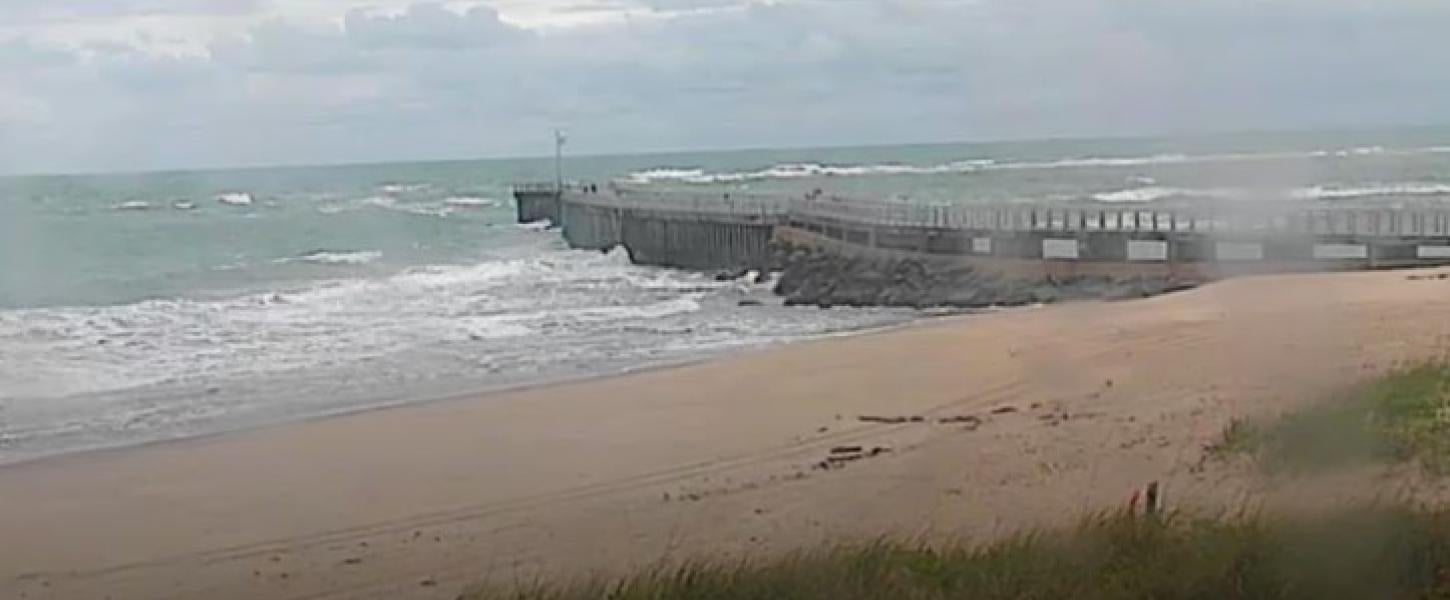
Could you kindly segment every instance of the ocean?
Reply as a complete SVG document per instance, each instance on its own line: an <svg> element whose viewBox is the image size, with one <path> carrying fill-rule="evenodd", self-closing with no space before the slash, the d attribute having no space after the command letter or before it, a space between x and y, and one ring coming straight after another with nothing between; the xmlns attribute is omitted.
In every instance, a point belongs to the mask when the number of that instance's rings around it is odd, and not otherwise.
<svg viewBox="0 0 1450 600"><path fill-rule="evenodd" d="M785 307L752 278L717 282L712 275L634 266L623 252L570 251L552 230L515 224L509 185L553 178L552 158L110 175L0 178L0 463L82 450L181 438L490 390L618 372L709 357L735 350L894 326L930 316L910 310ZM1222 202L1364 203L1390 206L1442 204L1450 200L1450 129L1418 128L1380 131L1229 135L1133 140L1085 140L663 154L565 158L568 179L656 187L801 193L820 188L838 195L912 202L1011 203L1043 201L1126 204Z"/></svg>

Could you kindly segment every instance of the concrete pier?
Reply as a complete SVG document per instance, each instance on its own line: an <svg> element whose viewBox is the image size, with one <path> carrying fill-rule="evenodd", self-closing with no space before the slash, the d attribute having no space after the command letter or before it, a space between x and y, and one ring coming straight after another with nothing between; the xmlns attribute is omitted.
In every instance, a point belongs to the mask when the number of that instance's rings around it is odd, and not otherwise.
<svg viewBox="0 0 1450 600"><path fill-rule="evenodd" d="M819 240L838 250L971 258L973 264L999 264L1015 273L1030 265L1040 274L1086 271L1144 272L1191 271L1208 278L1244 273L1385 268L1450 264L1450 212L1359 208L1287 210L1249 214L1107 206L1005 206L931 205L706 192L667 193L632 189L567 187L561 191L550 184L515 188L520 222L548 219L558 225L571 246L592 250L624 246L638 264L698 269L764 268L770 261L770 240L786 235L796 243Z"/></svg>
<svg viewBox="0 0 1450 600"><path fill-rule="evenodd" d="M523 184L514 187L514 193L517 209L518 223L531 223L548 221L557 225L562 224L560 219L561 211L561 194L553 184Z"/></svg>
<svg viewBox="0 0 1450 600"><path fill-rule="evenodd" d="M701 270L765 268L770 258L769 245L775 228L784 223L788 205L775 199L765 200L708 195L664 195L639 192L626 193L567 190L558 195L538 190L516 191L520 222L548 219L559 225L565 238L573 248L604 250L618 246L626 247L634 263Z"/></svg>

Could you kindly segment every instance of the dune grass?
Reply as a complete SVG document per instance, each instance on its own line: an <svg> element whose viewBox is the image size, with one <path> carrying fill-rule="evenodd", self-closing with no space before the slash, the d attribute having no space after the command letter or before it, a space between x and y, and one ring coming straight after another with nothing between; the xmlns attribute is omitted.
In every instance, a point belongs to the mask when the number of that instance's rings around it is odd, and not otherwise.
<svg viewBox="0 0 1450 600"><path fill-rule="evenodd" d="M645 571L617 581L593 581L508 588L480 588L464 594L465 600L817 600L890 599L916 600L961 599L1197 599L1254 598L1271 599L1450 598L1450 514L1404 508L1369 508L1295 519L1242 516L1206 520L1178 515L1150 517L1119 513L1093 518L1068 531L1032 534L981 547L965 544L932 547L884 542L809 551L765 561L737 563L694 563Z"/></svg>
<svg viewBox="0 0 1450 600"><path fill-rule="evenodd" d="M1237 419L1225 428L1218 441L1209 447L1209 454L1224 457L1237 454L1251 454L1272 470L1314 470L1339 467L1358 462L1375 461L1391 462L1415 461L1436 475L1450 474L1450 365L1434 363L1401 370L1375 380L1301 411L1262 425Z"/></svg>

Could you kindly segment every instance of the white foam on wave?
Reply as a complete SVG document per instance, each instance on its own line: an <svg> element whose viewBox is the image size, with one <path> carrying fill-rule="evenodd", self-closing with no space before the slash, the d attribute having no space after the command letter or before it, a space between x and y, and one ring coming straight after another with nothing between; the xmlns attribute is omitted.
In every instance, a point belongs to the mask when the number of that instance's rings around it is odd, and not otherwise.
<svg viewBox="0 0 1450 600"><path fill-rule="evenodd" d="M383 256L382 252L374 251L316 251L291 259L282 259L283 262L296 261L326 265L361 265L374 262Z"/></svg>
<svg viewBox="0 0 1450 600"><path fill-rule="evenodd" d="M444 199L444 204L454 207L465 208L496 207L502 204L498 199L481 197L463 196L455 196Z"/></svg>
<svg viewBox="0 0 1450 600"><path fill-rule="evenodd" d="M385 278L323 281L301 290L262 292L224 299L161 299L120 306L23 309L0 312L0 345L7 359L0 362L0 399L65 396L222 377L254 376L379 357L427 344L498 339L536 334L573 335L613 323L646 321L699 311L701 290L734 288L734 283L715 283L704 276L633 266L624 252L551 251L540 256L462 266L419 267ZM372 252L315 252L291 260L351 264L374 259Z"/></svg>
<svg viewBox="0 0 1450 600"><path fill-rule="evenodd" d="M1172 153L1124 157L1077 157L1040 161L999 161L991 159L970 159L932 165L912 165L891 163L860 165L831 165L812 163L784 163L757 170L713 173L695 167L659 167L638 171L625 176L625 181L636 184L671 182L694 184L740 183L764 180L821 177L853 177L879 175L924 175L967 174L981 172L1100 168L1118 168L1166 165L1223 163L1324 158L1350 158L1389 155L1408 155L1445 152L1450 149L1439 147L1404 149L1389 149L1379 145L1328 150L1246 153L1192 154Z"/></svg>
<svg viewBox="0 0 1450 600"><path fill-rule="evenodd" d="M1208 195L1206 191L1198 191L1179 188L1154 186L1121 190L1112 192L1097 193L1091 197L1096 201L1106 203L1149 203L1177 197L1188 197L1200 195Z"/></svg>
<svg viewBox="0 0 1450 600"><path fill-rule="evenodd" d="M120 211L141 211L148 210L152 207L150 203L145 201L127 201L114 206L113 209Z"/></svg>
<svg viewBox="0 0 1450 600"><path fill-rule="evenodd" d="M605 373L741 347L897 324L911 317L903 311L787 309L769 301L755 308L739 308L739 298L764 298L765 288L743 281L719 282L708 276L632 265L623 249L605 253L565 250L542 236L514 235L527 243L506 248L500 258L464 266L424 266L375 279L338 279L227 297L159 299L119 306L0 310L0 407L4 407L6 458L199 434L379 406L410 398L432 398L485 387Z"/></svg>
<svg viewBox="0 0 1450 600"><path fill-rule="evenodd" d="M709 177L703 169L687 169L665 168L661 167L643 170L632 173L626 176L627 180L634 183L649 183L661 181L675 181L698 182Z"/></svg>
<svg viewBox="0 0 1450 600"><path fill-rule="evenodd" d="M1315 186L1296 188L1185 188L1158 186L1146 186L1093 194L1091 198L1096 201L1107 203L1149 203L1171 199L1210 199L1256 201L1294 200L1301 201L1327 201L1369 198L1450 196L1450 184L1417 182L1340 186Z"/></svg>
<svg viewBox="0 0 1450 600"><path fill-rule="evenodd" d="M1356 156L1373 156L1382 155L1388 153L1387 149L1382 146L1367 146L1363 147L1357 147L1339 151L1334 154L1337 156L1343 157Z"/></svg>
<svg viewBox="0 0 1450 600"><path fill-rule="evenodd" d="M1378 197L1450 196L1450 184L1414 182L1410 183L1390 183L1355 186L1315 186L1294 190L1291 194L1292 198L1310 200L1337 200Z"/></svg>
<svg viewBox="0 0 1450 600"><path fill-rule="evenodd" d="M697 184L734 183L772 179L794 179L814 177L856 177L874 175L912 175L965 173L979 170L992 164L991 160L968 160L933 166L916 166L899 164L851 165L827 165L811 163L792 163L776 165L759 171L724 173L707 173L701 169L681 169L667 168L651 169L630 174L625 178L629 183L644 184L665 181L672 181Z"/></svg>
<svg viewBox="0 0 1450 600"><path fill-rule="evenodd" d="M333 215L362 210L370 210L381 209L416 215L445 218L453 214L455 210L461 207L446 202L442 203L421 201L401 202L396 198L391 196L369 196L367 197L349 199L339 202L320 205L316 209L320 214Z"/></svg>
<svg viewBox="0 0 1450 600"><path fill-rule="evenodd" d="M390 183L379 186L378 190L384 193L390 194L413 193L423 192L432 189L432 184L426 183Z"/></svg>
<svg viewBox="0 0 1450 600"><path fill-rule="evenodd" d="M222 204L234 206L251 206L255 200L251 194L243 192L229 192L220 194L215 199Z"/></svg>

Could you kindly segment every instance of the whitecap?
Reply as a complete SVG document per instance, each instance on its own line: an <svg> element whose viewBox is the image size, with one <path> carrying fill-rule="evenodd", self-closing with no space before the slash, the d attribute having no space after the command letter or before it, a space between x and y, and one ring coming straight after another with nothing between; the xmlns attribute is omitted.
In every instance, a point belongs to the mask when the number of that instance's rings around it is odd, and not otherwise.
<svg viewBox="0 0 1450 600"><path fill-rule="evenodd" d="M1201 154L1166 153L1141 156L1111 157L1089 156L1040 161L1003 161L988 159L968 159L933 165L914 165L895 163L852 165L834 165L811 163L783 163L756 170L711 173L697 167L662 166L629 173L624 179L627 183L643 184L666 182L694 184L739 184L763 180L820 177L849 177L891 175L935 175L968 174L987 171L1012 171L1130 167L1310 159L1323 158L1358 158L1385 155L1406 155L1446 151L1450 148L1419 148L1403 150L1391 149L1379 145L1329 150ZM1140 174L1129 182L1144 185L1152 185L1157 182Z"/></svg>
<svg viewBox="0 0 1450 600"><path fill-rule="evenodd" d="M189 201L177 201L172 204L173 208L177 210L188 211L196 209L197 205L193 202Z"/></svg>
<svg viewBox="0 0 1450 600"><path fill-rule="evenodd" d="M1450 184L1436 183L1410 182L1406 183L1390 183L1356 186L1315 186L1293 190L1290 194L1294 199L1313 200L1338 200L1373 197L1410 196L1450 196Z"/></svg>
<svg viewBox="0 0 1450 600"><path fill-rule="evenodd" d="M874 175L913 175L966 173L988 168L996 164L993 160L975 159L952 162L940 165L918 166L894 163L863 165L828 165L812 163L785 163L754 171L718 173L709 173L697 168L656 168L632 173L625 178L629 183L644 184L663 181L672 181L695 184L742 183L773 179L795 179L813 177L854 177Z"/></svg>
<svg viewBox="0 0 1450 600"><path fill-rule="evenodd" d="M1375 156L1385 154L1388 152L1383 146L1364 146L1338 150L1333 153L1335 157L1352 157Z"/></svg>
<svg viewBox="0 0 1450 600"><path fill-rule="evenodd" d="M287 262L311 262L316 265L364 265L383 257L383 252L371 251L311 251L298 257L284 258L279 258L274 261L280 264Z"/></svg>
<svg viewBox="0 0 1450 600"><path fill-rule="evenodd" d="M414 193L427 191L431 189L433 185L426 183L390 183L379 186L379 191L389 194Z"/></svg>
<svg viewBox="0 0 1450 600"><path fill-rule="evenodd" d="M149 210L151 206L150 202L140 201L127 201L112 207L116 210L123 211L138 211Z"/></svg>
<svg viewBox="0 0 1450 600"><path fill-rule="evenodd" d="M293 259L284 260L293 260L315 264L332 265L361 265L371 263L379 259L383 256L381 252L375 251L333 251L320 250L307 253Z"/></svg>
<svg viewBox="0 0 1450 600"><path fill-rule="evenodd" d="M1111 192L1098 193L1091 196L1095 201L1106 203L1149 203L1171 198L1197 195L1191 190L1169 187L1158 187L1154 186L1122 190ZM1210 195L1206 193L1202 195Z"/></svg>
<svg viewBox="0 0 1450 600"><path fill-rule="evenodd" d="M454 207L467 208L490 207L501 206L500 200L490 198L463 196L456 196L444 199L444 204Z"/></svg>
<svg viewBox="0 0 1450 600"><path fill-rule="evenodd" d="M701 169L654 168L635 172L626 176L627 180L634 183L650 183L660 181L688 181L707 176L705 171Z"/></svg>
<svg viewBox="0 0 1450 600"><path fill-rule="evenodd" d="M386 277L304 282L232 296L160 299L119 306L0 310L0 398L45 399L100 394L100 399L61 403L27 402L27 406L76 406L73 419L36 408L10 432L45 431L35 439L105 438L128 441L228 427L264 415L285 417L366 406L385 385L455 385L453 380L502 371L506 377L552 376L603 363L625 366L707 350L822 333L861 321L848 311L776 318L757 310L746 324L729 320L744 283L715 281L706 275L635 266L622 249L606 253L564 250L540 235L526 248L506 249L499 257L472 265L417 267ZM314 407L292 406L285 397L256 390L298 384L298 393L308 393L313 381L340 395ZM322 249L285 260L337 261L339 256L368 252L356 249ZM490 363L488 372L460 373L457 365ZM222 390L214 401L201 396L214 385ZM56 433L71 422L79 423L74 434Z"/></svg>
<svg viewBox="0 0 1450 600"><path fill-rule="evenodd" d="M444 218L452 214L456 207L449 205L442 205L435 203L401 202L396 198L389 196L369 196L371 197L355 198L339 203L331 203L318 206L315 210L319 213L327 215L332 215L361 210L372 209L380 209L425 216Z"/></svg>
<svg viewBox="0 0 1450 600"><path fill-rule="evenodd" d="M220 194L215 198L219 203L234 206L250 206L254 201L252 194L241 192L229 192Z"/></svg>

